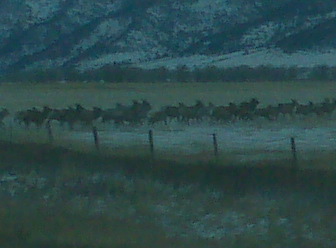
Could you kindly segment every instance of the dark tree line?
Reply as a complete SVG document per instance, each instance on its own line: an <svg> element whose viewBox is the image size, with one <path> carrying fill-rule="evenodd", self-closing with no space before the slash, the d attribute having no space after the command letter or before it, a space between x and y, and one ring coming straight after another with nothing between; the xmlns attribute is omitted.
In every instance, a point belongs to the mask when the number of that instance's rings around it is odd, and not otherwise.
<svg viewBox="0 0 336 248"><path fill-rule="evenodd" d="M65 81L72 82L108 82L112 83L135 82L143 83L150 82L179 82L183 83L194 82L246 82L275 81L305 80L309 81L313 80L318 81L336 81L336 67L320 66L312 68L284 67L279 67L263 66L255 67L243 66L231 68L206 67L190 70L185 65L173 70L169 70L163 67L155 69L146 69L117 66L106 66L99 69L82 72L72 68L43 69L17 72L15 73L0 75L0 82L41 82L43 83Z"/></svg>

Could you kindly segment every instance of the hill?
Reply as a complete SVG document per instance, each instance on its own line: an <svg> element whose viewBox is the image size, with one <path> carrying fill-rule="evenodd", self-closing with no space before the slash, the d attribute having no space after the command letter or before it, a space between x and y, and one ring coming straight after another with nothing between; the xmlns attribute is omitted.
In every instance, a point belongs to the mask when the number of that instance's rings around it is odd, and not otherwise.
<svg viewBox="0 0 336 248"><path fill-rule="evenodd" d="M163 66L171 69L183 65L193 68L197 68L212 65L220 67L232 67L246 64L250 66L268 65L283 66L298 66L309 67L319 65L335 66L336 40L336 2L331 0L281 0L277 1L267 0L187 0L183 1L173 0L100 0L96 1L76 0L3 0L0 9L0 71L7 72L38 68L76 68L84 71L99 68L105 65L128 65L144 68L157 68Z"/></svg>

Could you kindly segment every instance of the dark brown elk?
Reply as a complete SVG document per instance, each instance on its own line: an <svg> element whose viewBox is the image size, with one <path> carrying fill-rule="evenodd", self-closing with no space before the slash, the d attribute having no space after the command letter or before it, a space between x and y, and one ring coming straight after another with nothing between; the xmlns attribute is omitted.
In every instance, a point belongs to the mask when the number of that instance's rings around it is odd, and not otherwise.
<svg viewBox="0 0 336 248"><path fill-rule="evenodd" d="M190 124L190 120L196 119L197 115L196 114L195 106L187 106L183 103L179 103L179 112L181 117L181 121L187 123L188 125Z"/></svg>
<svg viewBox="0 0 336 248"><path fill-rule="evenodd" d="M123 124L127 123L134 124L138 124L143 123L143 121L147 119L149 111L150 111L152 107L148 101L144 100L140 103L140 102L134 100L132 105L128 106L125 106L121 104L116 104L115 108L108 109L102 112L101 117L102 115L102 122L114 121L114 123L119 124Z"/></svg>
<svg viewBox="0 0 336 248"><path fill-rule="evenodd" d="M238 109L237 105L236 105L233 103L229 103L229 105L227 106L220 106L214 107L211 114L211 118L215 120L216 121L221 121L219 122L225 121L223 122L232 121L236 114Z"/></svg>
<svg viewBox="0 0 336 248"><path fill-rule="evenodd" d="M175 120L179 121L181 117L179 110L179 108L175 106L165 106L164 108L163 106L163 111L164 111L167 117L170 121Z"/></svg>
<svg viewBox="0 0 336 248"><path fill-rule="evenodd" d="M319 116L327 115L331 115L335 109L336 107L336 100L331 101L329 98L326 98L323 102L318 105L315 106L313 111Z"/></svg>
<svg viewBox="0 0 336 248"><path fill-rule="evenodd" d="M293 99L291 101L293 102L289 103L282 103L278 104L278 110L279 114L283 115L284 116L288 116L292 117L294 113L295 114L297 106L299 105L297 101Z"/></svg>
<svg viewBox="0 0 336 248"><path fill-rule="evenodd" d="M296 108L295 114L301 116L305 116L315 113L315 104L312 102L310 100L308 104L298 104Z"/></svg>
<svg viewBox="0 0 336 248"><path fill-rule="evenodd" d="M257 107L260 102L255 98L253 98L248 102L243 102L240 104L238 109L235 114L238 119L247 120L252 120L254 116L254 113Z"/></svg>
<svg viewBox="0 0 336 248"><path fill-rule="evenodd" d="M260 108L255 110L255 115L261 117L265 118L270 121L275 120L278 118L279 112L279 107L274 106L270 105L268 105L268 106L264 108Z"/></svg>
<svg viewBox="0 0 336 248"><path fill-rule="evenodd" d="M191 120L200 121L204 118L204 117L209 116L209 112L208 107L204 105L202 101L198 100L197 100L195 105L189 106L184 105L186 104L180 103L179 104L179 108L178 106L180 117L181 115L181 121L186 123L189 125Z"/></svg>
<svg viewBox="0 0 336 248"><path fill-rule="evenodd" d="M17 112L14 118L14 120L18 122L20 124L24 124L26 128L29 128L30 124L33 123L39 128L39 126L40 128L48 116L52 109L46 106L41 110L41 111L34 107L34 108L22 111Z"/></svg>
<svg viewBox="0 0 336 248"><path fill-rule="evenodd" d="M122 124L124 121L124 113L127 112L130 107L128 106L124 106L123 104L117 103L115 108L112 108L102 111L101 117L102 115L102 121L103 123L112 121L118 124Z"/></svg>
<svg viewBox="0 0 336 248"><path fill-rule="evenodd" d="M198 109L198 115L200 120L203 120L208 119L212 117L212 114L216 106L211 102L209 102L207 106L204 105Z"/></svg>
<svg viewBox="0 0 336 248"><path fill-rule="evenodd" d="M65 109L53 109L49 114L46 120L47 122L58 121L60 124L60 126L64 126L65 123L67 123L70 130L73 130L74 126L75 123L78 122L78 111L80 111L73 107L69 107Z"/></svg>
<svg viewBox="0 0 336 248"><path fill-rule="evenodd" d="M93 122L99 118L100 118L102 111L101 109L97 107L93 107L93 109L92 110L82 109L81 110L77 110L77 117L78 121L85 125L86 126L92 126Z"/></svg>
<svg viewBox="0 0 336 248"><path fill-rule="evenodd" d="M152 113L148 120L148 122L150 125L154 125L153 124L162 122L166 125L168 124L167 121L168 117L165 111L163 110L159 110L161 111L157 111L153 113Z"/></svg>
<svg viewBox="0 0 336 248"><path fill-rule="evenodd" d="M121 123L127 122L130 124L141 124L146 120L151 109L152 108L149 102L145 100L142 100L142 103L139 102L134 100L132 105L129 107L123 109L122 119Z"/></svg>
<svg viewBox="0 0 336 248"><path fill-rule="evenodd" d="M52 110L48 115L46 119L46 121L50 122L53 121L57 121L61 123L62 125L64 121L64 116L66 111L68 110L64 109L52 109Z"/></svg>
<svg viewBox="0 0 336 248"><path fill-rule="evenodd" d="M135 124L139 124L143 123L143 122L146 118L147 120L148 114L152 108L150 103L146 100L142 100L142 103L134 104L133 103L133 107L131 109L132 115L130 119L129 120L130 122Z"/></svg>

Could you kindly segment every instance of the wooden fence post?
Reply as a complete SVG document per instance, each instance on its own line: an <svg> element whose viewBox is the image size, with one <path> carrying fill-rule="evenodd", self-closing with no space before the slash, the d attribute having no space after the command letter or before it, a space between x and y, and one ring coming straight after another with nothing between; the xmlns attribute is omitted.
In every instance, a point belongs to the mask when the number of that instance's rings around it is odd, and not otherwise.
<svg viewBox="0 0 336 248"><path fill-rule="evenodd" d="M213 136L213 140L214 150L214 155L217 159L218 157L218 144L216 134L215 133L211 136Z"/></svg>
<svg viewBox="0 0 336 248"><path fill-rule="evenodd" d="M293 160L293 166L297 166L297 159L296 146L294 137L291 137L290 141L291 141L292 158Z"/></svg>
<svg viewBox="0 0 336 248"><path fill-rule="evenodd" d="M148 136L149 138L150 150L152 158L154 158L154 146L153 135L153 131L151 130L149 130L149 136Z"/></svg>
<svg viewBox="0 0 336 248"><path fill-rule="evenodd" d="M48 133L49 142L51 145L54 141L54 137L53 135L51 125L49 120L46 124L47 131Z"/></svg>
<svg viewBox="0 0 336 248"><path fill-rule="evenodd" d="M9 141L12 142L13 142L13 124L11 121L9 128Z"/></svg>
<svg viewBox="0 0 336 248"><path fill-rule="evenodd" d="M100 150L99 137L97 129L94 125L92 128L92 131L94 139L94 143L97 150L98 151Z"/></svg>

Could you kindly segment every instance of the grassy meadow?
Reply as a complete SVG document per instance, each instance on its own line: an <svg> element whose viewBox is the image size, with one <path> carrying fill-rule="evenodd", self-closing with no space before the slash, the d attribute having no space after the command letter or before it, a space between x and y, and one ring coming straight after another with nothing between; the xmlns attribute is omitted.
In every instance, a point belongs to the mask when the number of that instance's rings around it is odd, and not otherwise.
<svg viewBox="0 0 336 248"><path fill-rule="evenodd" d="M192 104L199 99L205 102L211 101L215 104L226 104L230 102L234 102L238 103L256 97L260 100L262 104L272 104L290 101L292 98L304 103L308 101L320 101L327 97L335 97L336 85L334 82L252 82L248 83L152 83L127 83L119 84L97 83L64 83L42 84L23 84L17 83L13 84L7 83L0 84L1 105L13 111L38 106L48 105L51 107L66 107L75 103L80 103L87 107L98 106L105 108L114 107L114 104L118 102L126 104L135 99L139 100L146 99L157 108L164 105L182 103Z"/></svg>
<svg viewBox="0 0 336 248"><path fill-rule="evenodd" d="M55 108L64 108L79 102L86 108L96 106L104 108L113 108L116 103L131 104L132 100L147 99L152 105L154 109L158 109L162 106L181 102L193 105L198 98L206 103L210 101L219 106L231 102L239 103L255 97L260 100L261 105L275 104L296 99L301 103L306 103L310 101L318 102L327 97L331 98L335 97L336 87L336 82L299 82L277 82L211 83L83 83L52 83L48 84L36 83L4 83L0 85L1 107L7 107L11 113L11 117L6 120L6 128L0 131L3 140L11 141L44 143L48 142L46 129L39 130L35 128L27 130L16 125L11 119L16 111L23 110L33 107L42 107L46 105ZM99 130L104 131L100 137L102 151L120 154L127 156L136 155L148 155L148 146L147 131L153 127L147 126L140 128L128 127L118 128L119 134L112 125L97 123ZM198 140L189 142L188 146L198 147L198 152L188 154L183 150L165 148L165 144L161 142L161 148L157 151L158 155L181 161L188 161L192 157L200 161L210 161L213 157L212 141L210 136L214 129L228 128L222 125L208 130L201 126L194 132L187 133L186 136L198 135L198 130L204 129L204 136L205 144ZM53 123L53 129L55 140L55 144L81 150L91 151L93 147L93 139L89 129L76 128L76 132L71 132L66 129L58 127L57 123ZM251 124L242 124L242 128L252 126L257 130L265 128L272 129L286 126L294 125L304 129L321 126L331 127L335 125L334 120L321 120L312 118L306 121L294 120L277 121L275 126L267 121ZM252 151L245 149L227 152L225 148L221 149L221 141L219 141L221 162L230 162L243 154L266 154L270 152L259 147ZM300 150L302 154L301 159L307 158L306 162L315 161L321 157L334 157L332 152L324 151L319 151L315 153L304 153ZM169 127L159 127L157 131L162 132L180 131L188 128L181 126ZM285 151L272 150L274 157L287 158L291 156L286 147ZM129 136L130 142L121 142L124 138L122 133L132 133L141 133L141 138ZM168 140L172 134L168 137L162 137ZM231 128L237 125L233 124Z"/></svg>
<svg viewBox="0 0 336 248"><path fill-rule="evenodd" d="M148 146L115 147L102 143L100 153L96 151L92 141L72 140L72 134L80 131L72 132L58 128L54 128L55 142L50 146L45 130L6 127L0 130L0 247L27 248L45 247L58 248L136 248L140 247L199 248L260 248L279 247L336 248L335 203L336 173L334 169L336 155L332 152L317 153L305 160L300 152L298 167L294 167L289 152L284 159L264 159L257 162L245 161L239 163L223 152L217 161L210 151L194 154L192 164L190 156L182 153L178 156L162 151L156 152L154 161L150 155ZM255 97L265 104L288 102L293 97L301 102L320 101L327 97L334 97L336 84L309 82L257 83L212 83L127 84L76 83L62 84L0 84L1 104L12 112L33 107L49 106L60 108L80 102L84 107L99 106L107 109L118 102L128 104L134 99L146 99L155 107L181 102L192 104L198 99L216 104L226 104L230 102L240 102Z"/></svg>
<svg viewBox="0 0 336 248"><path fill-rule="evenodd" d="M0 85L1 106L8 108L12 114L19 110L47 105L54 108L63 108L80 102L84 107L98 106L104 108L112 108L117 103L129 104L134 100L146 99L157 109L165 105L182 103L193 104L198 98L206 103L210 101L217 105L233 102L239 103L256 96L264 105L288 102L293 98L304 104L310 100L317 102L321 101L326 97L334 97L336 86L335 82L267 82L233 83L126 83L119 84L105 83L77 83L31 84L12 83L4 83ZM107 131L100 136L102 152L111 152L125 156L148 156L148 142L146 133L150 127L144 127L143 130L126 127L116 133L114 128L109 125L102 125L98 122L98 129ZM200 151L190 154L176 148L168 149L162 141L156 156L179 161L188 161L192 159L198 161L208 161L213 159L213 149L210 135L213 131L209 129L209 134L204 132L204 140L206 144L199 141L191 141L185 147L194 146ZM60 127L54 123L53 128L56 145L63 145L70 148L89 151L94 150L92 134L88 133L84 135L80 132L90 132L90 130L78 130L74 133ZM47 131L33 128L26 130L13 124L7 119L6 126L13 125L13 130L4 129L0 131L2 139L9 140L13 139L20 142L48 142ZM220 139L220 159L223 164L238 160L245 154L250 154L260 160L257 154L266 155L265 161L271 160L269 155L282 159L291 157L288 144L288 151L270 151L257 148L253 151L245 150L228 152L222 147L222 142ZM325 157L335 157L327 151L303 154L301 150L301 159L306 159L306 163L314 163ZM295 125L300 125L304 128L325 125L332 126L336 123L312 119L302 123L296 121ZM184 129L187 127L172 127L158 127L159 134ZM136 134L140 132L142 136L140 138L129 135L130 143L123 141L122 133L131 133ZM263 127L270 126L269 129L274 128L266 123L255 124L256 129ZM188 136L199 135L197 131L186 134L186 140ZM276 123L277 128L289 124L288 123ZM334 160L326 164L333 167ZM245 124L246 128L251 124ZM202 131L202 126L198 129Z"/></svg>

